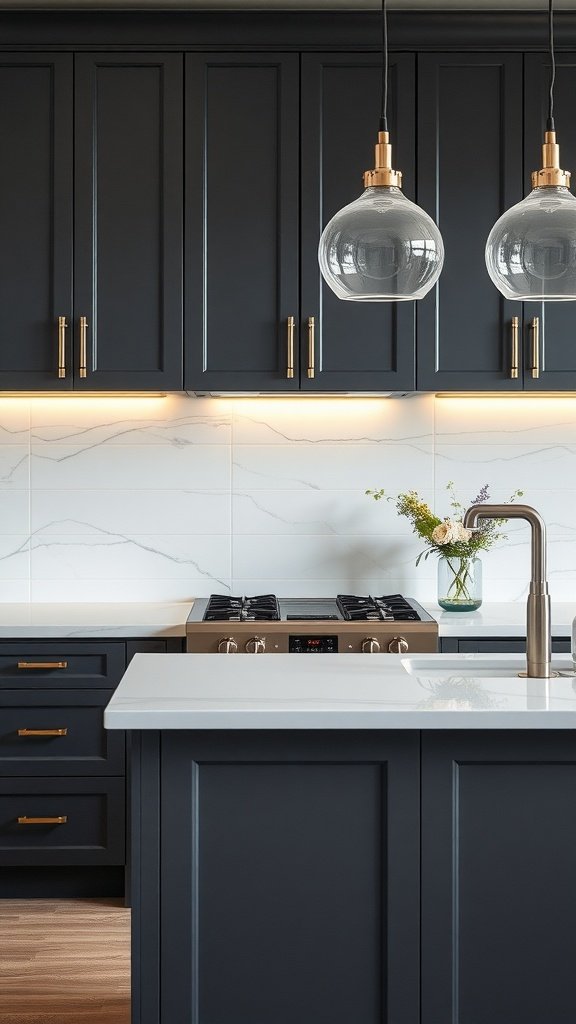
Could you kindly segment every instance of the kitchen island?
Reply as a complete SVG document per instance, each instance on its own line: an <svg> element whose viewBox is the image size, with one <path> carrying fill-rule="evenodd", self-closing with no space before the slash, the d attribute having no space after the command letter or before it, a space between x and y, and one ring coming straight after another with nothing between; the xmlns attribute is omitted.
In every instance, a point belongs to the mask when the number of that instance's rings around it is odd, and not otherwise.
<svg viewBox="0 0 576 1024"><path fill-rule="evenodd" d="M573 1024L575 1003L576 911L576 693L569 658L555 659L562 676L551 680L517 679L518 658L501 656L505 674L493 675L492 658L451 656L449 673L439 673L432 654L422 663L399 656L325 655L297 660L291 655L224 658L167 654L135 656L105 714L106 728L132 729L133 1024L452 1024Z"/></svg>

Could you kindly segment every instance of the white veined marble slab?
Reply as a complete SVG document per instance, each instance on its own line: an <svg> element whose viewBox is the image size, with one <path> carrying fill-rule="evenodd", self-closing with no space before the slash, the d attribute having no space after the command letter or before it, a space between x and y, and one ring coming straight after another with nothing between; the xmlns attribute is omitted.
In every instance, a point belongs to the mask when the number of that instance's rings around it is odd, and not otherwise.
<svg viewBox="0 0 576 1024"><path fill-rule="evenodd" d="M517 602L484 602L476 612L467 613L459 612L445 612L435 602L419 601L422 605L438 623L440 637L526 637L526 602L522 600ZM552 635L559 637L570 637L572 621L576 615L576 592L574 603L552 601Z"/></svg>
<svg viewBox="0 0 576 1024"><path fill-rule="evenodd" d="M342 654L303 655L279 654L220 656L209 654L137 654L132 661L105 712L104 723L107 729L423 729L433 728L534 729L576 729L576 678L569 675L573 665L569 657L557 657L554 664L568 675L551 680L518 678L516 671L524 666L521 655L502 655L503 675L484 677L479 673L494 663L495 655L449 655L451 669L444 677L431 671L409 674L403 656ZM424 662L442 664L443 655L423 655Z"/></svg>
<svg viewBox="0 0 576 1024"><path fill-rule="evenodd" d="M192 601L185 602L147 603L120 602L116 603L17 603L0 605L0 638L96 638L130 637L134 638L184 636L186 620L192 606Z"/></svg>

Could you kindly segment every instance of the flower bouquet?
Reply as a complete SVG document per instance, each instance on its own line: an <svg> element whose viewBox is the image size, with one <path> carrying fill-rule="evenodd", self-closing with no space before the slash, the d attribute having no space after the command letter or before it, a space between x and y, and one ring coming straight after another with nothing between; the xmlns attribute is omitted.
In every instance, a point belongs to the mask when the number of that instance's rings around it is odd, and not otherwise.
<svg viewBox="0 0 576 1024"><path fill-rule="evenodd" d="M465 528L462 521L466 508L456 497L454 484L451 480L447 485L450 501L451 515L443 518L438 517L414 490L394 496L387 495L383 489L365 491L376 500L384 498L395 503L398 514L407 517L412 524L414 532L425 541L427 547L417 556L416 565L433 554L439 557L439 582L438 603L447 611L469 611L480 607L481 565L477 556L479 551L488 550L497 542L507 538L500 530L505 519L482 519L479 528L471 531ZM484 503L490 500L488 485L485 485L470 504ZM508 499L511 504L524 493L517 489Z"/></svg>

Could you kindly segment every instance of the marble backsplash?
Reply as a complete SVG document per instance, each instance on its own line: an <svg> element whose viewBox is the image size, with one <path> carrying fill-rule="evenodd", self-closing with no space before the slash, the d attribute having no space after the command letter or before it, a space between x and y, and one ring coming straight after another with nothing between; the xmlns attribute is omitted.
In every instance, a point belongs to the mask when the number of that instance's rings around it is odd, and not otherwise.
<svg viewBox="0 0 576 1024"><path fill-rule="evenodd" d="M285 595L320 595L338 592L397 592L424 599L435 598L435 558L414 566L422 545L389 503L372 501L363 494L368 487L383 487L391 494L414 487L441 515L449 512L445 483L452 479L464 503L488 483L494 500L505 500L518 487L543 516L549 528L549 577L553 599L576 600L576 398L437 398L427 395L406 399L202 399L171 395L163 399L0 399L0 601L11 602L182 600L218 591L254 593L272 590ZM510 523L507 541L483 557L485 599L516 600L526 595L529 572L529 529L523 523Z"/></svg>

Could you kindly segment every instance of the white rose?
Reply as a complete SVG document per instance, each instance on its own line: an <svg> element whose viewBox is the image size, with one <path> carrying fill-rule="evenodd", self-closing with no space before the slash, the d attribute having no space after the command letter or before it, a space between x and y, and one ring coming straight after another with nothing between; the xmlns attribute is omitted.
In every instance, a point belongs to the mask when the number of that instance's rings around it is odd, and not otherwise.
<svg viewBox="0 0 576 1024"><path fill-rule="evenodd" d="M443 522L435 527L432 533L432 541L440 546L442 546L453 543L465 543L469 541L471 537L471 531L464 528L461 522L448 519L445 519Z"/></svg>
<svg viewBox="0 0 576 1024"><path fill-rule="evenodd" d="M465 528L461 522L454 523L456 530L456 534L455 538L458 542L467 543L471 539L472 533L471 531Z"/></svg>
<svg viewBox="0 0 576 1024"><path fill-rule="evenodd" d="M447 519L442 523L437 525L432 532L432 541L441 546L451 543L453 540L453 528L451 523Z"/></svg>

